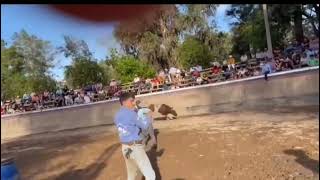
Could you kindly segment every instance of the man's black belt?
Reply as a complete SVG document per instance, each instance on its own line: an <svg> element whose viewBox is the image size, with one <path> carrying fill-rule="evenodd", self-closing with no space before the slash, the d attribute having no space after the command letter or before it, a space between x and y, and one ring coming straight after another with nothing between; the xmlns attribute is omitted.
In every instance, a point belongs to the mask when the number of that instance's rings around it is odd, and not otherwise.
<svg viewBox="0 0 320 180"><path fill-rule="evenodd" d="M126 143L122 143L122 144L129 145L139 144L143 144L143 140L139 140L141 141L135 141Z"/></svg>

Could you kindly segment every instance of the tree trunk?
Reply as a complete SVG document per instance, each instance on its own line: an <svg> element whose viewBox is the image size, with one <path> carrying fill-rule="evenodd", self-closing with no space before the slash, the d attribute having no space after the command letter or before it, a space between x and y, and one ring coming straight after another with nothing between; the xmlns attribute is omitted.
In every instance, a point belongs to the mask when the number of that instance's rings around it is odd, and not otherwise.
<svg viewBox="0 0 320 180"><path fill-rule="evenodd" d="M302 6L300 5L296 5L293 18L294 22L294 32L296 40L300 43L303 42L304 34L303 34L302 17Z"/></svg>

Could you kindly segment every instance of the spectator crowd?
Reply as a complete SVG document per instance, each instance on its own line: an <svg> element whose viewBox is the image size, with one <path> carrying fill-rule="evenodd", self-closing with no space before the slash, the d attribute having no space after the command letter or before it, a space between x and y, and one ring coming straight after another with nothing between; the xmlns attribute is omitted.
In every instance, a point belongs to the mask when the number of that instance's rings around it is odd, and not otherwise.
<svg viewBox="0 0 320 180"><path fill-rule="evenodd" d="M210 67L206 69L199 65L191 67L189 71L173 67L160 71L156 77L144 79L136 75L132 83L122 84L113 78L108 86L104 87L101 83L92 85L76 90L70 89L66 86L54 92L49 92L25 94L22 97L18 96L12 100L1 101L1 115L29 111L80 104L84 104L118 97L122 92L129 91L138 94L149 93L174 89L218 82L227 80L244 78L254 76L264 75L266 81L268 78L268 74L275 72L290 70L303 67L319 66L319 44L318 39L314 39L310 42L306 37L302 43L292 42L290 46L283 50L276 47L273 51L268 53L267 48L263 51L258 50L255 54L249 52L242 55L237 64L235 58L231 55L226 60L221 63L217 62L212 62Z"/></svg>

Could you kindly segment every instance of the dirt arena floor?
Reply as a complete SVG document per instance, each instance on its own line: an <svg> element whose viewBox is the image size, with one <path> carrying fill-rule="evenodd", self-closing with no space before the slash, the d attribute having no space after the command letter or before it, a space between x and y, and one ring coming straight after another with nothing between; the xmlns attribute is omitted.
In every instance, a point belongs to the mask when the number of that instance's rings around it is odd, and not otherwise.
<svg viewBox="0 0 320 180"><path fill-rule="evenodd" d="M319 175L319 111L317 106L316 110L309 111L303 110L276 110L261 112L235 112L184 118L167 121L157 121L155 125L158 131L158 149L148 153L157 175L157 179L168 180L218 180L222 179L239 180L258 180L317 179ZM2 157L15 156L17 165L24 180L125 180L126 174L124 160L121 154L120 145L114 128L105 126L82 130L70 131L32 136L9 143L2 143L1 148Z"/></svg>

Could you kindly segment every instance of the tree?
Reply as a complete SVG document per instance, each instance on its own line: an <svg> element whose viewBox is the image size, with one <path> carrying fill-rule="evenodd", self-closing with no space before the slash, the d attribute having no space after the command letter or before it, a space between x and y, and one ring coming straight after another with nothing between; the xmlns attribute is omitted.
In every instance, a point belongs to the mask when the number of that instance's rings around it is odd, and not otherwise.
<svg viewBox="0 0 320 180"><path fill-rule="evenodd" d="M65 71L65 77L67 81L67 83L71 85L74 88L82 88L88 85L91 85L97 83L103 83L105 82L105 78L103 69L99 66L97 62L89 59L83 58L78 58L80 59L75 59L71 66L66 66Z"/></svg>
<svg viewBox="0 0 320 180"><path fill-rule="evenodd" d="M70 36L64 36L64 39L65 45L59 48L61 52L63 52L66 58L67 57L71 57L71 59L76 59L84 57L89 59L92 58L92 54L87 44L84 40L78 40Z"/></svg>
<svg viewBox="0 0 320 180"><path fill-rule="evenodd" d="M123 83L132 82L134 78L136 75L142 78L152 78L154 77L156 73L154 69L150 66L149 65L144 63L138 59L132 56L128 55L119 55L115 61L115 68L117 75L121 81Z"/></svg>
<svg viewBox="0 0 320 180"><path fill-rule="evenodd" d="M24 31L19 32L21 33L16 33L14 37L14 41L12 46L6 48L6 43L2 40L1 59L1 99L11 99L17 96L21 96L25 93L29 93L33 92L40 93L46 90L54 90L57 84L49 74L49 69L52 65L53 57L52 50L49 42L41 40L35 36L31 35Z"/></svg>
<svg viewBox="0 0 320 180"><path fill-rule="evenodd" d="M78 40L69 36L64 36L65 44L64 46L59 48L62 51L66 57L70 57L72 61L71 65L65 67L64 73L67 84L74 88L82 88L89 85L96 83L101 83L106 84L109 79L107 72L106 73L104 68L97 63L97 61L92 57L92 53L89 48L87 44L84 40Z"/></svg>
<svg viewBox="0 0 320 180"><path fill-rule="evenodd" d="M180 62L184 68L189 68L194 66L199 65L206 67L208 67L210 63L212 60L212 56L210 53L209 48L196 38L194 37L187 37L183 44L179 47L178 52L178 58Z"/></svg>
<svg viewBox="0 0 320 180"><path fill-rule="evenodd" d="M16 33L14 34L13 41L13 46L16 50L18 54L20 54L23 58L23 62L25 70L29 77L30 76L42 76L48 73L48 71L52 66L53 68L53 64L55 53L56 53L50 43L50 42L42 40L37 37L33 35L29 35L25 30L20 31L22 32Z"/></svg>

